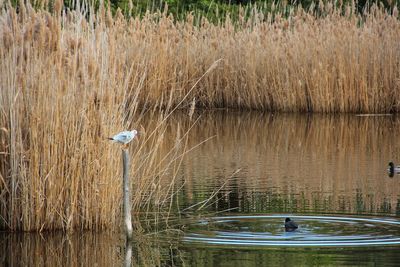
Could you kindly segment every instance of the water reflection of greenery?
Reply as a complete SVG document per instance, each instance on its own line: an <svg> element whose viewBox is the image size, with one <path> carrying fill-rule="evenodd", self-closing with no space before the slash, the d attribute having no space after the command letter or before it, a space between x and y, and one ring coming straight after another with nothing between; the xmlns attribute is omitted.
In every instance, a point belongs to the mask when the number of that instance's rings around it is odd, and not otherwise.
<svg viewBox="0 0 400 267"><path fill-rule="evenodd" d="M385 265L396 266L398 259L398 255L399 249L394 247L387 247L384 249L331 248L319 249L295 248L289 248L285 249L277 248L258 249L244 248L240 249L240 254L238 249L233 249L228 246L224 247L220 245L218 248L204 247L198 247L187 247L185 250L185 256L191 259L189 266L233 266L244 266L248 267L255 266L342 266L346 265L357 266L367 266L374 262L379 266Z"/></svg>

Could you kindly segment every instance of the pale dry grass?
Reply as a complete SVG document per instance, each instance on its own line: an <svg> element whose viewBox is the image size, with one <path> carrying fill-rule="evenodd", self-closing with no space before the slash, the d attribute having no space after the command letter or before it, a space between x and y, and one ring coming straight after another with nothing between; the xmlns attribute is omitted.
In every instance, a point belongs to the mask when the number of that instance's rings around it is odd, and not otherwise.
<svg viewBox="0 0 400 267"><path fill-rule="evenodd" d="M140 73L139 77L145 77L139 101L153 107L160 106L168 107L172 95L172 105L180 102L197 79L210 65L219 60L215 70L205 77L191 93L186 102L189 107L191 99L196 99L196 106L210 108L223 107L280 111L351 112L373 113L380 112L395 112L399 110L400 78L400 25L397 8L390 14L375 6L363 15L356 13L354 7L346 7L341 11L328 4L309 11L294 7L287 18L280 13L264 14L254 9L253 15L248 19L243 18L233 22L228 18L217 25L210 23L204 18L199 21L193 16L188 16L187 20L177 22L172 18L161 14L147 15L142 19L120 20L126 30L118 37L129 57L129 61L134 63ZM139 87L138 79L132 83Z"/></svg>
<svg viewBox="0 0 400 267"><path fill-rule="evenodd" d="M400 102L400 24L395 10L393 16L375 7L363 17L354 13L354 8L348 7L344 14L328 5L318 9L318 14L294 8L286 19L279 14L262 14L255 9L249 20L241 18L234 23L228 18L216 26L203 19L197 23L190 14L186 21L177 22L163 14L148 14L142 18L125 19L119 12L113 17L110 11L101 8L96 14L88 7L78 11L64 12L60 1L56 1L52 12L34 9L29 5L20 5L18 13L11 7L2 8L0 17L0 227L17 230L74 229L96 229L111 228L119 224L121 181L119 148L106 143L104 138L118 131L143 124L146 133L138 144L132 146L132 170L134 210L152 212L169 211L175 191L174 178L186 148L185 129L180 129L172 141L162 137L167 126L165 119L175 107L225 107L288 111L351 112L379 112L398 111ZM144 110L154 114L151 121L142 121Z"/></svg>
<svg viewBox="0 0 400 267"><path fill-rule="evenodd" d="M174 173L184 150L184 135L178 131L176 141L171 144L163 138L168 110L153 115L150 123L142 122L143 110L139 109L137 94L143 89L134 82L143 80L135 62L129 60L130 53L120 41L124 34L117 21L114 28L107 28L106 16L99 16L96 23L86 21L82 13L72 12L61 16L42 11L35 11L29 6L22 5L19 14L12 7L1 11L0 25L0 88L0 228L24 231L62 229L66 230L115 228L119 226L122 188L120 146L107 142L106 137L124 129L137 128L142 124L140 140L131 145L131 176L133 183L133 212L148 211L169 211L173 194Z"/></svg>

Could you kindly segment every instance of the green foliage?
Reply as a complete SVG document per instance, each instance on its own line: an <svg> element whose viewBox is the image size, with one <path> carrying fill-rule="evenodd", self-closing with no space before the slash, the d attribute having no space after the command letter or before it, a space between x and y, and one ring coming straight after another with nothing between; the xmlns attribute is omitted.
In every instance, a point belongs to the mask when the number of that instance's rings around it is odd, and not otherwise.
<svg viewBox="0 0 400 267"><path fill-rule="evenodd" d="M313 4L318 5L320 1L324 3L330 2L334 2L335 5L355 4L360 12L374 4L382 5L389 10L395 6L399 6L400 0L360 0L356 1L350 0L334 0L336 1L324 0L317 1L309 0L280 0L276 1L272 0L154 0L150 1L140 0L132 0L132 4L137 12L141 13L147 10L153 11L158 10L164 10L168 5L168 12L172 14L176 17L180 17L184 14L190 11L212 17L218 15L224 15L230 13L234 13L238 10L239 6L246 7L256 6L265 9L265 11L270 11L271 6L274 5L283 8L289 6L295 6L300 5L307 9ZM120 8L125 11L129 5L129 0L110 0L113 8Z"/></svg>
<svg viewBox="0 0 400 267"><path fill-rule="evenodd" d="M223 21L228 13L234 21L237 18L240 7L245 16L250 14L252 8L256 8L262 12L271 12L273 5L275 11L283 12L281 14L287 14L291 7L301 5L304 9L309 9L312 5L317 6L323 3L333 2L337 6L353 5L357 7L358 12L362 13L375 3L386 8L389 12L396 6L400 9L400 0L306 0L149 0L79 0L63 0L64 8L71 9L75 9L77 4L84 5L85 2L97 9L103 1L106 7L110 6L113 13L119 9L127 16L141 16L147 12L153 13L161 11L173 15L175 19L181 20L186 18L187 14L191 12L197 17L205 17L213 22ZM31 3L33 7L39 9L43 8L52 10L55 0L46 1L42 0L32 0ZM9 0L13 6L18 6L19 2L25 0Z"/></svg>

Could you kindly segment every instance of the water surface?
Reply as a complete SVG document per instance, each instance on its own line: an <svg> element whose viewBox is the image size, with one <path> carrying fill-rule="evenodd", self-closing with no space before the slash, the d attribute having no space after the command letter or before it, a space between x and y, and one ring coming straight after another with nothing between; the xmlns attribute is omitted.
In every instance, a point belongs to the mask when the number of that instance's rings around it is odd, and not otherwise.
<svg viewBox="0 0 400 267"><path fill-rule="evenodd" d="M246 112L221 112L196 114L191 120L187 114L178 114L172 117L166 135L174 136L177 128L189 128L196 121L189 135L188 144L190 148L205 140L210 139L189 153L182 163L178 173L180 191L176 202L182 215L171 220L171 225L179 225L179 230L168 231L149 235L137 235L132 247L132 265L147 266L262 266L269 264L274 266L347 265L357 266L374 265L397 265L400 260L400 176L388 177L386 170L388 161L400 162L400 120L397 116L363 117L352 115L301 115ZM40 265L51 266L91 265L102 266L122 265L126 263L124 238L120 235L112 234L75 233L71 235L42 233L42 235L32 234L0 234L0 250L6 252L0 256L0 265L13 266ZM283 222L285 217L291 217L299 223L299 229L293 232L285 232Z"/></svg>

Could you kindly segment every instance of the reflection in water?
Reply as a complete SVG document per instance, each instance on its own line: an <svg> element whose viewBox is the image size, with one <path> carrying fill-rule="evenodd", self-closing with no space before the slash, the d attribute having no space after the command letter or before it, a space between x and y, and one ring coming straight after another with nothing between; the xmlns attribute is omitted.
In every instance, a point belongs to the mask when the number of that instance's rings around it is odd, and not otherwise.
<svg viewBox="0 0 400 267"><path fill-rule="evenodd" d="M400 186L400 179L390 179L386 174L387 163L394 158L397 162L400 157L400 120L396 117L359 117L352 115L333 116L329 115L309 115L245 113L236 114L228 113L202 114L199 121L191 132L190 140L193 145L210 136L216 136L189 154L182 167L182 175L187 181L181 195L182 205L188 207L210 196L210 192L219 188L226 183L224 187L217 193L218 201L209 206L210 210L219 211L232 208L236 212L254 213L277 212L318 212L364 214L374 214L381 213L393 215L400 214L399 194ZM232 173L237 170L241 170L231 178Z"/></svg>
<svg viewBox="0 0 400 267"><path fill-rule="evenodd" d="M12 233L0 233L0 266L152 266L175 266L174 262L182 262L180 252L170 242L172 238L164 236L164 240L155 236L146 236L136 233L136 240L130 245L125 246L125 239L123 235L112 233L100 233L88 232L68 234L60 233L26 233L22 234Z"/></svg>
<svg viewBox="0 0 400 267"><path fill-rule="evenodd" d="M132 243L132 266L250 266L286 266L290 265L297 266L323 265L336 266L342 265L361 266L373 263L378 266L397 266L399 259L399 247L369 248L316 248L268 248L260 249L253 246L246 248L234 248L230 245L214 247L186 244L178 241L176 233L171 235L141 236L140 240ZM0 266L128 266L125 258L124 243L124 238L115 238L115 235L109 234L84 233L68 235L60 234L45 234L41 236L37 234L2 234L0 236Z"/></svg>
<svg viewBox="0 0 400 267"><path fill-rule="evenodd" d="M45 233L41 234L31 233L20 234L14 233L0 233L0 249L2 252L0 258L0 266L93 266L111 266L115 263L121 262L121 255L123 246L118 246L118 240L107 234L94 234L89 232L66 235L59 232L57 233Z"/></svg>
<svg viewBox="0 0 400 267"><path fill-rule="evenodd" d="M360 225L353 227L351 223L323 220L316 223L298 217L321 213L333 214L342 213L348 218L354 218L356 214L388 217L400 215L399 195L400 191L400 176L388 177L386 172L388 161L400 162L400 119L396 117L357 117L353 115L330 116L324 115L288 115L282 114L216 112L201 115L189 134L188 146L192 147L209 138L215 136L189 153L178 170L182 183L178 184L177 203L192 219L200 207L211 212L228 210L241 215L288 213L283 216L295 217L300 226L299 231L285 233L282 228L283 222L282 217L277 224L241 223L227 223L222 234L229 233L230 237L242 232L251 237L260 237L257 233L269 233L270 238L306 238L318 236L325 240L335 236L341 238L369 238L372 232L364 232ZM171 231L158 234L142 234L140 230L135 236L131 252L125 241L123 234L82 232L67 235L62 233L24 234L12 234L0 233L0 266L129 266L130 259L133 266L264 266L268 264L272 266L347 265L396 265L400 260L400 246L391 246L368 248L286 248L249 246L234 248L229 244L215 247L208 244L184 242L181 231ZM165 135L176 137L177 129L188 129L193 123L186 114L178 114L171 117ZM198 234L205 235L214 228L204 217L198 226L187 224L185 229L189 234L193 227L203 228ZM383 235L399 236L398 229L385 224L374 229ZM178 224L186 223L173 219ZM368 229L369 223L362 224ZM162 151L168 152L167 146Z"/></svg>
<svg viewBox="0 0 400 267"><path fill-rule="evenodd" d="M248 267L271 266L398 266L399 255L398 257L399 250L394 248L375 249L361 248L331 249L333 248L311 249L300 249L296 248L286 249L260 249L256 250L248 249L240 249L228 247L216 249L212 249L205 247L193 247L187 249L187 257L192 260L185 266L195 266L199 267L216 266Z"/></svg>

